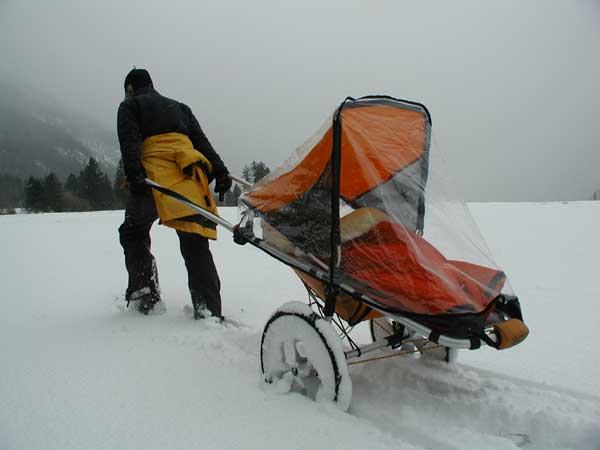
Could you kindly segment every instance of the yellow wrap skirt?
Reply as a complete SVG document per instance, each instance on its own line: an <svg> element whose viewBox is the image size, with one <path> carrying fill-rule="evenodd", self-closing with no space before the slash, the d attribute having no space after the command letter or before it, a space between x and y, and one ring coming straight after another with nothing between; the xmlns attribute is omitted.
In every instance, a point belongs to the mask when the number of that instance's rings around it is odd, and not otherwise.
<svg viewBox="0 0 600 450"><path fill-rule="evenodd" d="M212 166L208 159L193 147L192 143L186 135L179 133L167 133L149 137L143 141L141 160L143 166L149 179L183 196L214 214L218 215L216 204L209 188L208 176L212 171ZM153 190L153 194L159 218L159 223L181 231L199 234L210 239L217 239L216 226L205 219L194 210L163 193ZM183 168L187 168L185 174Z"/></svg>

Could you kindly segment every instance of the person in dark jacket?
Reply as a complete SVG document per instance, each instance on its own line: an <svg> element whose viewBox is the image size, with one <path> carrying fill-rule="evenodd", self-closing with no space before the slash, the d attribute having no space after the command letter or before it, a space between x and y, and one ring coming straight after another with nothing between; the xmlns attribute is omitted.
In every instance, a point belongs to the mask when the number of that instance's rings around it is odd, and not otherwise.
<svg viewBox="0 0 600 450"><path fill-rule="evenodd" d="M160 195L153 192L145 183L148 171L155 174L167 165L169 176L178 178L169 186L187 186L188 192L196 192L204 202L203 207L217 211L207 184L215 179L215 193L223 194L231 188L231 181L227 168L206 137L197 120L188 106L163 96L154 89L152 79L146 70L133 68L125 78L124 86L126 98L119 106L117 123L118 135L129 192L123 224L119 228L120 242L124 251L129 280L125 296L127 303L135 302L138 311L144 314L163 312L156 262L151 252L150 230L153 223L164 209ZM175 220L165 221L161 213L161 222L177 229L181 251L188 273L188 284L196 319L211 316L221 317L220 281L209 247L208 238L216 239L215 225L190 209L177 215ZM186 167L178 167L174 161L180 161L183 153ZM149 154L167 158L156 163L156 157L148 158ZM167 157L171 151L174 157Z"/></svg>

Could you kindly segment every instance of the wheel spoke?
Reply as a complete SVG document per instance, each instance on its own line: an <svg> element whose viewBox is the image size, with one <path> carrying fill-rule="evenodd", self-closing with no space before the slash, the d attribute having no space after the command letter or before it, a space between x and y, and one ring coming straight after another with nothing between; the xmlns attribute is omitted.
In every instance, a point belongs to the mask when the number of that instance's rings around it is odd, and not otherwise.
<svg viewBox="0 0 600 450"><path fill-rule="evenodd" d="M305 362L299 364L298 367L298 371L300 376L304 376L305 377L309 376L313 376L317 373L314 367L308 358Z"/></svg>
<svg viewBox="0 0 600 450"><path fill-rule="evenodd" d="M304 359L308 358L308 354L305 346L303 342L301 341L297 341L295 345L296 352L299 357Z"/></svg>
<svg viewBox="0 0 600 450"><path fill-rule="evenodd" d="M283 354L284 362L290 367L297 367L297 355L295 343L291 340L288 340L283 343Z"/></svg>

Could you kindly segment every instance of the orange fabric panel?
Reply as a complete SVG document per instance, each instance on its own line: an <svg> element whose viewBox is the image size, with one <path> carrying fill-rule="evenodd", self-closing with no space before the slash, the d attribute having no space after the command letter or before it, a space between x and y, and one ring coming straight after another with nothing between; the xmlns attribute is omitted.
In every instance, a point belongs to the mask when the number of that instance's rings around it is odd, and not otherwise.
<svg viewBox="0 0 600 450"><path fill-rule="evenodd" d="M340 191L342 197L352 200L386 181L394 174L423 156L426 139L426 117L420 112L384 105L375 105L371 106L351 107L342 110L342 147Z"/></svg>
<svg viewBox="0 0 600 450"><path fill-rule="evenodd" d="M336 300L336 313L344 320L348 322L352 319L356 320L356 318L362 316L368 306L358 301L349 295L345 294L340 294ZM298 270L294 270L299 277L314 291L320 299L324 301L325 297L325 283L310 276ZM375 310L371 310L364 318L363 316L362 321L368 320L383 316L383 314Z"/></svg>
<svg viewBox="0 0 600 450"><path fill-rule="evenodd" d="M306 156L303 161L294 167L291 171L284 174L263 187L260 188L247 194L246 198L256 207L261 211L267 213L281 208L297 199L312 187L323 172L331 157L332 143L332 128L329 128L323 137L318 143Z"/></svg>
<svg viewBox="0 0 600 450"><path fill-rule="evenodd" d="M384 105L342 108L341 170L340 191L342 198L352 200L386 181L403 168L408 166L423 156L426 138L426 117L420 112ZM333 132L331 126L323 137L298 165L270 183L246 195L247 200L264 213L277 210L296 200L313 186L326 167L331 157Z"/></svg>

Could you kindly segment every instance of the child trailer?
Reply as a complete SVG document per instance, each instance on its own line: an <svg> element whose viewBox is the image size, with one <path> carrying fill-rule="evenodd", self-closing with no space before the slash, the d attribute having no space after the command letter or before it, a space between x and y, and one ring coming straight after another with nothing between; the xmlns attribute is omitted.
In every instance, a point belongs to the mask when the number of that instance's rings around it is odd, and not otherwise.
<svg viewBox="0 0 600 450"><path fill-rule="evenodd" d="M464 203L450 198L439 163L430 158L431 116L423 104L383 96L370 96L357 99L346 98L316 135L299 148L285 164L254 185L245 184L239 203L240 220L234 225L206 211L177 194L147 179L155 189L179 199L193 209L233 232L236 243L249 243L294 269L310 295L308 304L290 301L277 310L266 323L261 340L261 368L267 383L277 383L279 388L297 390L315 399L332 401L345 411L351 403L352 387L347 365L413 353L448 362L455 361L458 349L479 349L483 344L502 350L520 343L528 334L517 297L513 295L505 273L495 265ZM350 336L353 327L368 320L373 343L361 346Z"/></svg>

